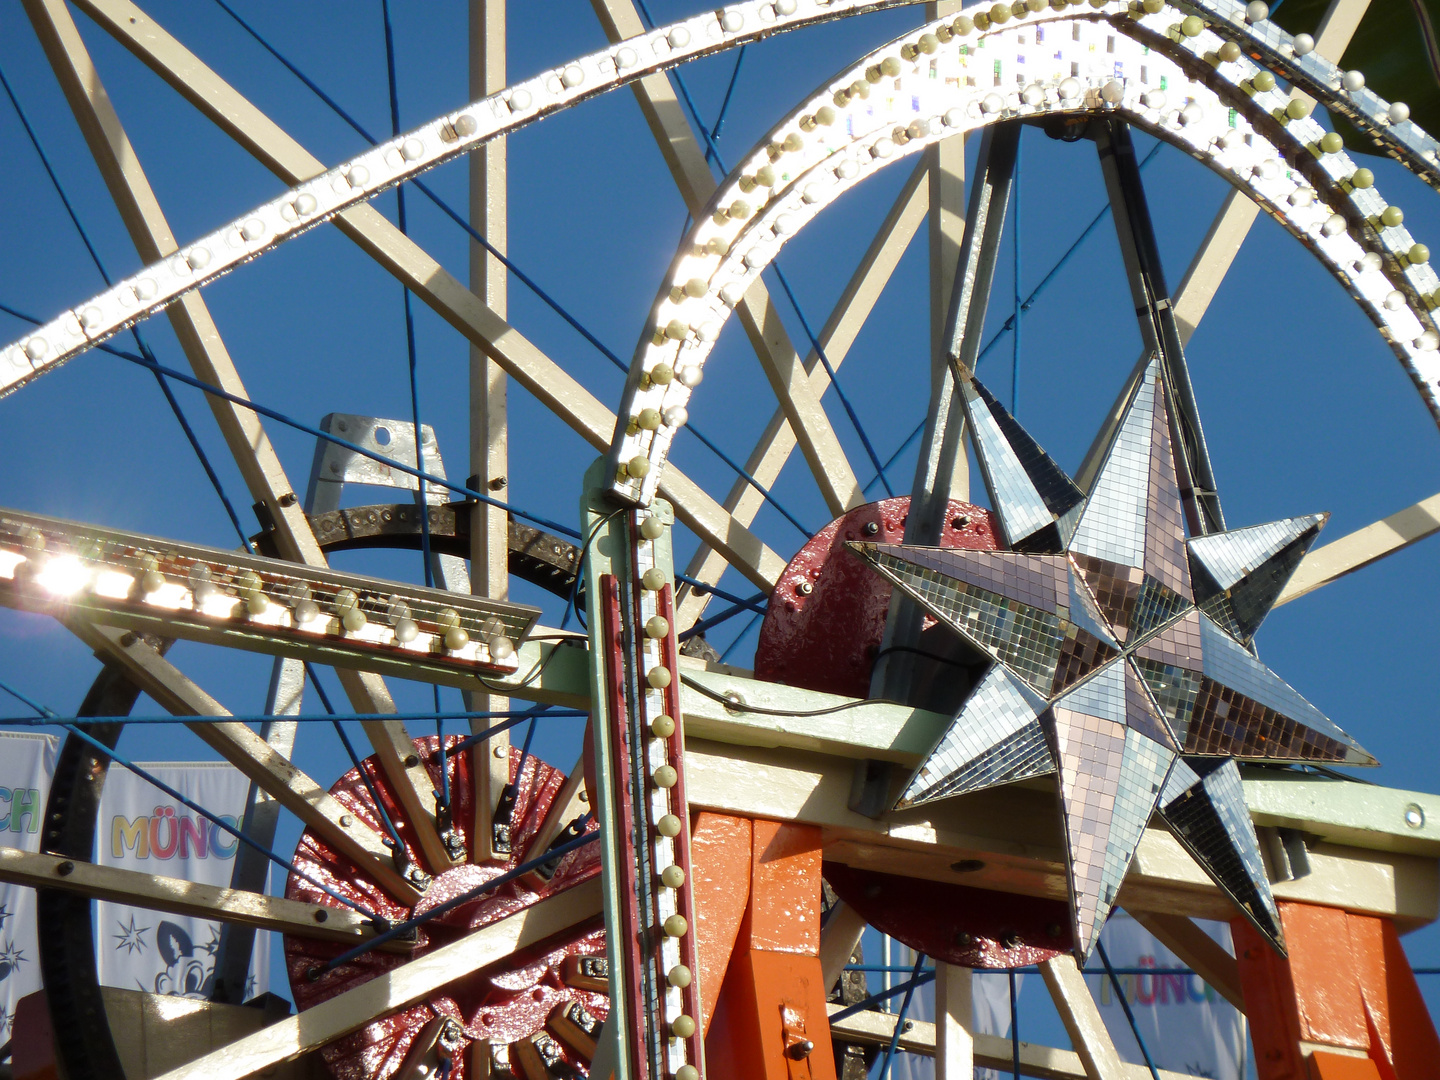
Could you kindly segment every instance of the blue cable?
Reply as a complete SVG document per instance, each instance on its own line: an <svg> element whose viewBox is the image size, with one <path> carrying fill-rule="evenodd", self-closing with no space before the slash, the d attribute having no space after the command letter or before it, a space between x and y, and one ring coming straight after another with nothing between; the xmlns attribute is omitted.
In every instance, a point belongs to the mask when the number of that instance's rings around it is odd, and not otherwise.
<svg viewBox="0 0 1440 1080"><path fill-rule="evenodd" d="M1103 964L1145 1061L1154 1080L1159 1080L1158 1071L1142 1036L1130 1005L1116 974L1111 965L1102 943L1097 936L1096 943L1097 952Z"/></svg>
<svg viewBox="0 0 1440 1080"><path fill-rule="evenodd" d="M898 1045L899 1038L903 1030L915 990L918 984L917 980L921 974L925 958L924 953L917 953L915 964L902 1001L901 1008L897 1016L891 1038L884 1055L879 1075L879 1080L887 1080L893 1056Z"/></svg>
<svg viewBox="0 0 1440 1080"><path fill-rule="evenodd" d="M753 609L744 605L736 604L727 608L719 614L695 623L691 628L679 635L679 641L684 642L698 634L745 611ZM752 602L764 600L768 594L761 592L752 598Z"/></svg>
<svg viewBox="0 0 1440 1080"><path fill-rule="evenodd" d="M699 595L712 594L734 605L745 608L763 615L766 609L760 606L756 598L744 599L682 573L677 572L674 576L680 582L691 585L695 592ZM762 597L768 594L758 594Z"/></svg>
<svg viewBox="0 0 1440 1080"><path fill-rule="evenodd" d="M720 137L721 131L727 115L737 83L743 61L749 45L742 45L738 51L732 73L714 125L710 133L710 142L716 142Z"/></svg>
<svg viewBox="0 0 1440 1080"><path fill-rule="evenodd" d="M864 1010L870 1006L906 992L911 989L916 989L934 980L935 976L934 970L930 969L922 972L914 978L884 991L870 995L858 1002L830 1015L829 1021L832 1026Z"/></svg>
<svg viewBox="0 0 1440 1080"><path fill-rule="evenodd" d="M464 218L421 180L409 181L438 208L478 243L555 313L622 372L628 373L629 366L572 315L531 277L495 247ZM372 146L378 141L341 106L276 49L222 0L214 1L267 51ZM749 484L808 538L813 535L776 501L766 487L723 452L691 423L685 428ZM403 193L401 203L403 216Z"/></svg>
<svg viewBox="0 0 1440 1080"><path fill-rule="evenodd" d="M1 680L0 689L21 702L54 725L60 727L195 812L269 859L362 915L373 923L379 918L354 901L340 894L299 869L294 863L284 859L220 818L200 806L75 725L58 716L54 711L32 699Z"/></svg>
<svg viewBox="0 0 1440 1080"><path fill-rule="evenodd" d="M0 81L39 159L77 232L106 286L112 286L113 282L66 192L2 69L0 69ZM222 504L246 550L253 554L253 550L233 505L225 492L218 476L174 394L164 377L157 372L156 379L167 401ZM131 333L141 353L153 359L153 353L137 327L131 327Z"/></svg>
<svg viewBox="0 0 1440 1080"><path fill-rule="evenodd" d="M488 727L484 730L466 737L449 749L446 754L452 757L473 746L485 742L493 736L509 730L528 720L533 722L536 717L552 718L575 717L588 717L588 713L574 710L566 711L544 711L538 712L532 710L522 713L517 713L502 723Z"/></svg>

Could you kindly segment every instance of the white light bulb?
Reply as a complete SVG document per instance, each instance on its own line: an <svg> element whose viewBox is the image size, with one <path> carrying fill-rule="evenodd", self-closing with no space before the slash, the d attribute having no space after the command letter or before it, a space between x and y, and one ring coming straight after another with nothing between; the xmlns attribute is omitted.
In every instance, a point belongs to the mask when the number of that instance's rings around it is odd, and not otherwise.
<svg viewBox="0 0 1440 1080"><path fill-rule="evenodd" d="M1398 290L1393 290L1386 295L1384 302L1384 306L1389 310L1394 311L1398 311L1406 306L1406 299L1403 293Z"/></svg>
<svg viewBox="0 0 1440 1080"><path fill-rule="evenodd" d="M1074 78L1065 78L1059 85L1058 89L1061 99L1067 101L1072 100L1080 96L1082 89L1080 82Z"/></svg>
<svg viewBox="0 0 1440 1080"><path fill-rule="evenodd" d="M794 14L797 7L796 0L776 0L774 7L776 12L783 16L788 16Z"/></svg>
<svg viewBox="0 0 1440 1080"><path fill-rule="evenodd" d="M687 28L680 26L672 30L668 36L667 40L672 48L679 49L686 47L690 41L690 34Z"/></svg>
<svg viewBox="0 0 1440 1080"><path fill-rule="evenodd" d="M846 158L837 165L835 172L838 177L843 180L847 180L856 176L859 170L858 164L854 159Z"/></svg>
<svg viewBox="0 0 1440 1080"><path fill-rule="evenodd" d="M1406 103L1398 101L1392 103L1389 107L1387 115L1392 124L1401 123L1410 118L1410 108Z"/></svg>
<svg viewBox="0 0 1440 1080"><path fill-rule="evenodd" d="M1413 345L1417 350L1424 351L1433 351L1440 347L1440 334L1433 330L1426 330L1414 340Z"/></svg>
<svg viewBox="0 0 1440 1080"><path fill-rule="evenodd" d="M532 97L529 91L523 88L517 88L510 94L509 101L509 105L513 111L524 111L530 108L532 101Z"/></svg>
<svg viewBox="0 0 1440 1080"><path fill-rule="evenodd" d="M1343 215L1337 213L1331 215L1323 225L1321 231L1327 237L1333 237L1345 231L1346 227L1346 221Z"/></svg>
<svg viewBox="0 0 1440 1080"><path fill-rule="evenodd" d="M1032 107L1038 107L1044 103L1045 97L1043 89L1037 84L1032 84L1024 90L1022 97L1025 103Z"/></svg>
<svg viewBox="0 0 1440 1080"><path fill-rule="evenodd" d="M780 236L785 236L790 235L796 230L796 224L795 220L791 215L785 214L779 214L776 219L773 226L775 233Z"/></svg>
<svg viewBox="0 0 1440 1080"><path fill-rule="evenodd" d="M703 378L703 369L697 364L689 364L679 368L676 374L677 381L687 388L692 389L699 385Z"/></svg>
<svg viewBox="0 0 1440 1080"><path fill-rule="evenodd" d="M1365 78L1362 72L1356 70L1352 70L1344 73L1342 80L1342 86L1347 92L1354 93L1364 88L1365 84Z"/></svg>
<svg viewBox="0 0 1440 1080"><path fill-rule="evenodd" d="M823 196L822 189L816 184L812 183L805 186L802 192L802 201L807 204L813 204L820 201Z"/></svg>
<svg viewBox="0 0 1440 1080"><path fill-rule="evenodd" d="M566 66L562 72L561 80L563 85L567 88L573 88L580 85L584 80L584 70L578 65L572 64Z"/></svg>
<svg viewBox="0 0 1440 1080"><path fill-rule="evenodd" d="M872 155L879 159L885 159L891 156L895 149L895 145L893 141L887 137L882 137L873 144L871 151Z"/></svg>
<svg viewBox="0 0 1440 1080"><path fill-rule="evenodd" d="M317 201L313 195L307 192L299 195L295 201L295 211L302 216L314 213L317 207Z"/></svg>
<svg viewBox="0 0 1440 1080"><path fill-rule="evenodd" d="M634 66L638 61L637 55L633 49L629 47L623 47L616 53L615 60L617 68L622 69L626 69Z"/></svg>
<svg viewBox="0 0 1440 1080"><path fill-rule="evenodd" d="M965 114L960 108L950 108L944 114L942 120L945 126L953 128L960 128L964 125L965 119Z"/></svg>
<svg viewBox="0 0 1440 1080"><path fill-rule="evenodd" d="M424 154L424 145L420 139L412 137L407 139L402 143L401 150L402 156L408 161L413 161L418 159Z"/></svg>
<svg viewBox="0 0 1440 1080"><path fill-rule="evenodd" d="M1198 124L1204 119L1204 112L1201 106L1195 102L1190 102L1184 106L1179 115L1181 123L1187 126Z"/></svg>
<svg viewBox="0 0 1440 1080"><path fill-rule="evenodd" d="M729 33L737 33L744 27L744 15L737 11L727 11L721 18L721 25L723 30Z"/></svg>
<svg viewBox="0 0 1440 1080"><path fill-rule="evenodd" d="M1310 35L1305 33L1295 35L1293 45L1296 55L1307 55L1314 50L1315 46L1314 38Z"/></svg>
<svg viewBox="0 0 1440 1080"><path fill-rule="evenodd" d="M1142 99L1144 105L1148 108L1155 110L1161 110L1165 107L1166 101L1166 96L1162 91L1156 90L1145 92Z"/></svg>
<svg viewBox="0 0 1440 1080"><path fill-rule="evenodd" d="M674 428L682 427L688 420L688 412L683 406L675 405L664 409L663 418L666 426ZM682 375L689 369L683 368L678 374Z"/></svg>
<svg viewBox="0 0 1440 1080"><path fill-rule="evenodd" d="M1256 23L1264 20L1269 17L1269 5L1263 0L1252 0L1247 5L1246 12L1246 16L1249 22Z"/></svg>
<svg viewBox="0 0 1440 1080"><path fill-rule="evenodd" d="M992 93L985 96L981 103L982 111L990 115L996 114L1002 111L1004 107L1004 99L998 94Z"/></svg>
<svg viewBox="0 0 1440 1080"><path fill-rule="evenodd" d="M265 225L259 218L251 218L244 223L241 230L241 234L244 239L249 242L253 242L263 236L265 231Z"/></svg>
<svg viewBox="0 0 1440 1080"><path fill-rule="evenodd" d="M1102 100L1110 104L1116 104L1122 100L1124 93L1124 87L1122 83L1117 80L1112 80L1107 82L1100 92Z"/></svg>
<svg viewBox="0 0 1440 1080"><path fill-rule="evenodd" d="M719 293L721 300L728 306L733 308L742 300L745 290L739 283L731 282L723 286Z"/></svg>

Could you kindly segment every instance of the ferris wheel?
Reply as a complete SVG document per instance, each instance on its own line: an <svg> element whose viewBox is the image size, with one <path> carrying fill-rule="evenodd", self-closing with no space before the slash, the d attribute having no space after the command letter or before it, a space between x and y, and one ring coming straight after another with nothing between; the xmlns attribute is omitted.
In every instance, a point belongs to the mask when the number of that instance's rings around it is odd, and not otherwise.
<svg viewBox="0 0 1440 1080"><path fill-rule="evenodd" d="M134 244L141 268L21 330L0 353L0 407L13 415L100 350L155 377L183 422L179 388L203 391L234 465L216 467L185 427L218 494L239 474L260 519L235 550L93 514L81 523L43 499L0 511L0 600L54 617L105 665L73 718L34 706L67 731L37 854L4 849L0 877L40 888L46 1012L66 1076L128 1076L145 1045L169 1080L322 1066L335 1076L864 1076L866 1046L932 1055L943 1077L1011 1063L1012 1047L969 1032L969 972L1039 964L1075 1051L1013 1046L1015 1070L1037 1076L1126 1076L1079 973L1109 912L1123 906L1250 1017L1262 1077L1364 1058L1377 1076L1423 1075L1435 1037L1395 934L1430 921L1437 849L1423 795L1336 782L1330 766L1374 764L1362 731L1338 727L1257 659L1252 638L1269 608L1320 588L1435 532L1434 499L1313 550L1323 516L1285 519L1267 534L1228 523L1184 349L1262 210L1369 320L1432 419L1440 421L1440 277L1371 168L1314 109L1433 188L1440 185L1440 144L1341 57L1367 5L1335 0L1313 34L1286 32L1263 5L1221 0L1027 0L974 7L875 0L754 0L661 22L630 0L594 0L605 46L547 56L538 75L509 76L502 0L473 0L469 103L402 130L389 9L384 10L393 133L342 159L311 152L171 31L128 0L26 0L25 11ZM1118 309L1136 316L1142 353L1073 477L1022 426L977 369L986 337L1024 130L1096 153L1124 264ZM522 182L549 185L556 170L591 217L643 180L606 171L616 89L632 92L688 214L683 230L614 251L612 280L587 266L586 305L640 334L630 359L616 354L508 254L507 155L553 127L575 152ZM230 890L90 865L106 771L139 769L128 715L144 693L255 784ZM252 306L246 340L270 343L253 376L225 345L235 283L330 237L334 228L403 285L409 380L342 392L358 368L342 351L323 359L336 398L394 403L364 415L287 385L287 323L343 324L348 292L307 265L265 283L294 302L272 325ZM168 218L139 133L106 92L101 42L128 52L284 185L233 213ZM98 898L223 921L209 1036L130 1024L149 1004L98 985L91 908ZM1167 284L1135 139L1176 149L1232 188L1182 282ZM867 925L936 960L938 1022L911 1028L858 993L827 1002ZM793 251L824 260L827 234L893 176L899 189L824 319L780 267ZM787 43L811 38L817 76L753 123L770 125L740 154L719 134L750 48L783 91ZM929 227L930 270L900 341L924 359L876 350L866 330L921 226ZM370 746L326 775L300 701L336 679ZM469 343L468 393L421 415L417 357L442 323ZM295 1015L239 1009L255 929L282 933ZM271 680L263 717L226 706L186 673L181 654L209 669L261 656ZM926 396L924 421L875 445L853 388L884 393L890 369ZM461 224L469 287L410 235L421 201ZM561 716L583 717L556 768L511 734ZM713 78L720 63L730 77L719 115L703 117L684 77ZM457 213L432 168L468 161L471 211ZM164 310L186 366L157 355L144 333ZM1237 919L1235 956L1208 942L1191 918ZM392 688L386 678L462 691L460 710ZM1360 1021L1315 1011L1349 977ZM580 212L556 253L598 240ZM332 554L371 551L365 574L329 566ZM876 351L868 378L839 370L850 352ZM408 193L395 223L371 204L396 189ZM267 859L288 873L279 895L265 893ZM256 46L297 67L223 4ZM598 389L595 355L625 374ZM972 453L990 505L971 502ZM1080 312L1078 349L1103 329ZM557 351L555 317L580 334ZM749 345L761 375L735 377Z"/></svg>

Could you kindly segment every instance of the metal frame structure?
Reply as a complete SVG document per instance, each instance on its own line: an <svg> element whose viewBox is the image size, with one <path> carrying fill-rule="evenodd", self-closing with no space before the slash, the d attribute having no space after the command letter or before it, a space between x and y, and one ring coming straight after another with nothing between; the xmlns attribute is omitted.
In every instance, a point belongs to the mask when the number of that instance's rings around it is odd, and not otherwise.
<svg viewBox="0 0 1440 1080"><path fill-rule="evenodd" d="M856 767L872 761L913 768L950 717L900 702L922 665L891 662L863 701L773 684L679 651L728 568L769 592L786 564L751 528L766 492L797 447L832 516L864 504L864 490L821 400L908 243L928 216L931 245L932 397L906 540L926 543L950 499L969 495L953 363L972 369L997 254L1020 121L1085 124L1099 145L1147 350L1160 352L1178 408L1191 534L1224 527L1182 352L1260 207L1303 242L1367 313L1440 419L1440 340L1432 316L1440 280L1355 160L1327 149L1305 102L1320 97L1432 186L1440 187L1440 144L1323 57L1341 55L1368 0L1336 0L1315 40L1302 41L1233 0L1026 2L971 8L927 3L924 25L860 60L796 107L718 184L665 71L697 57L909 0L750 0L649 30L630 0L592 0L610 46L514 84L507 83L504 0L470 0L471 103L328 169L129 0L76 0L74 4L291 187L287 193L183 246L169 226L64 0L26 0L26 9L146 267L0 351L0 393L19 392L67 359L164 309L255 501L268 517L264 556L239 555L0 511L0 603L51 611L102 657L119 688L99 715L124 716L127 689L149 693L284 807L408 904L446 872L498 860L530 869L565 838L559 810L525 851L507 851L508 734L488 730L513 699L585 709L591 714L604 873L165 1073L164 1080L245 1075L285 1063L572 928L606 918L612 1014L592 1061L623 1079L705 1076L707 1028L721 1026L709 1074L826 1078L830 1036L935 1055L940 1077L1011 1065L1010 1049L969 1031L969 970L940 964L937 1023L897 1032L889 1013L865 1012L831 1024L823 998L864 924L842 907L819 929L820 860L938 882L977 862L966 883L1013 894L1064 895L1064 861L1046 822L1051 794L1021 785L873 818L851 809ZM301 504L204 303L199 287L323 223L333 223L471 342L469 478L457 485L412 447L411 475L468 499L469 598L329 571L316 506ZM1252 773L1245 791L1257 827L1305 831L1309 873L1273 883L1287 924L1332 928L1283 962L1238 937L1235 957L1208 946L1190 918L1231 918L1234 908L1164 828L1147 830L1119 901L1251 1018L1264 1076L1336 1076L1362 1057L1385 1077L1419 1075L1434 1036L1405 976L1394 933L1435 920L1440 905L1440 809L1432 797L1305 776ZM632 89L694 221L658 291L615 413L507 322L506 137L524 126L621 85ZM415 839L413 858L386 845L288 760L283 723L254 732L168 662L157 644L127 628L333 664ZM535 628L533 611L507 601L516 523L507 515L508 380L513 379L606 455L581 498L587 637ZM58 837L45 854L0 851L0 879L349 944L386 931L349 911L325 910L246 887L211 889L90 866ZM787 241L851 187L907 155L919 160L809 352L791 342L760 275ZM729 495L718 499L666 461L713 343L736 311L776 398L776 410ZM1127 124L1185 149L1236 187L1172 298L1159 267ZM471 846L459 843L381 677L388 673L465 689L477 737ZM472 229L469 289L367 202L461 153L470 155ZM1072 958L1058 955L1040 965L1075 1052L1025 1047L1019 1066L1033 1076L1128 1077ZM1435 497L1310 553L1281 597L1282 604L1435 532ZM1351 1014L1328 1025L1313 980L1343 942L1358 964ZM1057 69L1017 83L1013 64L1040 31L1054 36ZM450 1058L435 1026L393 1073L414 1077ZM671 564L670 529L680 522L702 540L683 584ZM967 217L963 217L963 135L978 131L983 145ZM1137 76L1105 77L1082 61L1098 38ZM886 644L914 641L919 613L895 602ZM977 85L967 61L981 42L996 85ZM490 1075L497 1062L475 1041L467 1075ZM580 762L558 810L578 807ZM805 914L785 925L771 918L786 903ZM883 79L906 92L870 95Z"/></svg>

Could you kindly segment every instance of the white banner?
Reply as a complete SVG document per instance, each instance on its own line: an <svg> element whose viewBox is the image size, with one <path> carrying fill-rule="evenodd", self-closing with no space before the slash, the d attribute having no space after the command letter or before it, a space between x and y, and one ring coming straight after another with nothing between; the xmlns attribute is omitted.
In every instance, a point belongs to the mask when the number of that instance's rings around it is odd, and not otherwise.
<svg viewBox="0 0 1440 1080"><path fill-rule="evenodd" d="M1010 1032L1010 994L1009 979L1003 974L976 973L971 982L972 992L973 1032L1007 1037ZM892 1061L890 1076L896 1080L934 1080L936 1072L933 1059L927 1056L899 1052ZM916 991L912 998L906 1018L933 1023L935 1016L935 983L931 981ZM914 953L908 947L891 942L900 959L892 962L899 966L914 963ZM975 1080L999 1080L1000 1074L988 1069L975 1069ZM884 1007L895 1013L901 1008L903 996L892 997ZM1018 996L1025 974L1016 974L1016 992ZM904 981L909 975L897 972L893 977L896 983Z"/></svg>
<svg viewBox="0 0 1440 1080"><path fill-rule="evenodd" d="M1136 1025L1157 1068L1218 1080L1243 1080L1246 1053L1244 1017L1198 976L1173 972L1187 966L1122 910L1116 910L1102 932L1102 942L1136 1020ZM1086 977L1120 1056L1131 1062L1144 1062L1137 1041L1108 977L1091 975ZM1196 921L1228 951L1232 947L1227 923ZM1092 957L1088 970L1103 968L1098 956Z"/></svg>
<svg viewBox="0 0 1440 1080"><path fill-rule="evenodd" d="M238 839L129 771L113 764L106 779L97 826L97 863L210 885L229 886ZM95 907L100 980L104 984L155 993L201 998L211 996L220 926L201 919L164 914L100 901ZM141 764L142 768L212 814L239 828L250 783L237 769L222 763L170 764ZM269 985L269 934L257 932L246 998L265 992Z"/></svg>
<svg viewBox="0 0 1440 1080"><path fill-rule="evenodd" d="M54 736L0 731L0 845L34 851L39 847L40 829L58 749L58 741ZM0 1044L9 1041L16 1002L41 987L35 921L36 894L33 889L0 883Z"/></svg>

